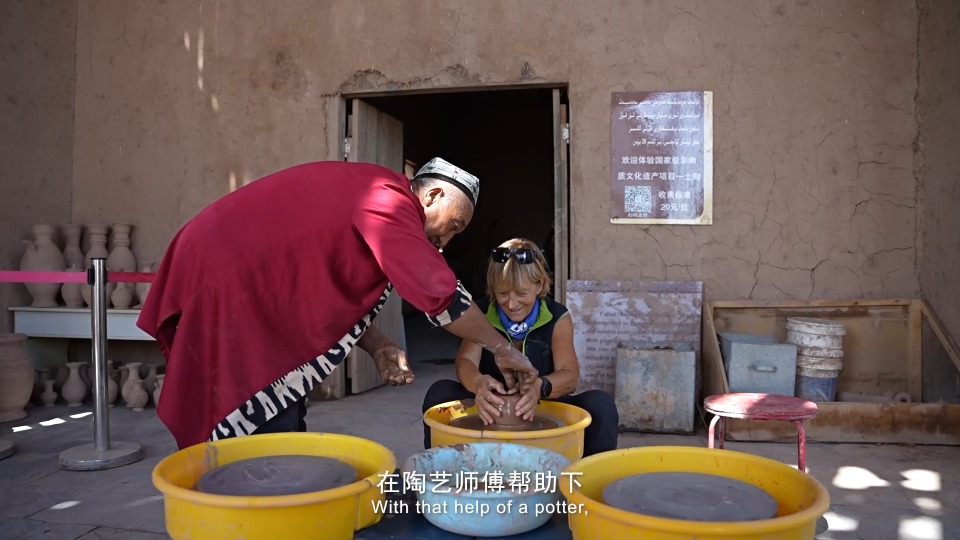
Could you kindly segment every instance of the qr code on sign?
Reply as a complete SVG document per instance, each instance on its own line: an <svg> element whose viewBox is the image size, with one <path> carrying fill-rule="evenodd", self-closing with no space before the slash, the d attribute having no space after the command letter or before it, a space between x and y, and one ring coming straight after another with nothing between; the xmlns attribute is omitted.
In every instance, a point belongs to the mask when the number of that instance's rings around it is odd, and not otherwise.
<svg viewBox="0 0 960 540"><path fill-rule="evenodd" d="M646 213L652 211L652 190L651 186L625 186L624 205L624 211L628 213Z"/></svg>

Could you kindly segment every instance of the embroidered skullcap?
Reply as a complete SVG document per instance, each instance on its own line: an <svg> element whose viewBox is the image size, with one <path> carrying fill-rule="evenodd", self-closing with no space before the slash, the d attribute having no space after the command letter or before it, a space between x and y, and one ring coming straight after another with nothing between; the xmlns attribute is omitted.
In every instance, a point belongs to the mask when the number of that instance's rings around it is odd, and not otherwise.
<svg viewBox="0 0 960 540"><path fill-rule="evenodd" d="M479 194L479 179L473 175L439 157L435 157L425 164L415 175L415 179L424 178L434 178L445 181L459 188L467 197L473 206L475 207L477 203Z"/></svg>

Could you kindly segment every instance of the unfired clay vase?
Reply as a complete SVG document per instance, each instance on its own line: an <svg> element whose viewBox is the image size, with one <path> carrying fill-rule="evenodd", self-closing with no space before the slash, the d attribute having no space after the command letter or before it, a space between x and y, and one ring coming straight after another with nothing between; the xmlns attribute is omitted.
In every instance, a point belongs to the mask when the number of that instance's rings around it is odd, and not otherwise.
<svg viewBox="0 0 960 540"><path fill-rule="evenodd" d="M84 300L81 291L82 284L78 283L64 283L61 287L61 295L67 307L76 308L80 308L84 307ZM76 265L71 265L68 269L68 271L76 272L81 271L80 267Z"/></svg>
<svg viewBox="0 0 960 540"><path fill-rule="evenodd" d="M19 420L27 415L24 409L30 399L33 389L34 371L32 359L24 346L27 336L23 334L0 334L0 422Z"/></svg>
<svg viewBox="0 0 960 540"><path fill-rule="evenodd" d="M117 371L108 371L107 384L107 391L108 393L107 400L109 407L113 407L118 395L119 391L119 386L113 375Z"/></svg>
<svg viewBox="0 0 960 540"><path fill-rule="evenodd" d="M86 228L90 247L85 255L84 264L84 268L89 268L91 259L96 258L108 258L109 254L106 246L107 242L107 235L108 227L104 225L88 225ZM88 306L92 305L92 286L84 284L81 287L81 293L85 302ZM107 284L106 298L109 305L111 295L113 288L113 284Z"/></svg>
<svg viewBox="0 0 960 540"><path fill-rule="evenodd" d="M33 227L34 240L24 240L25 252L20 265L20 271L63 271L67 266L63 255L53 241L55 229L52 225L39 224ZM33 298L32 307L57 307L61 285L57 283L25 283L26 287Z"/></svg>
<svg viewBox="0 0 960 540"><path fill-rule="evenodd" d="M58 396L56 392L53 387L54 385L54 381L49 379L44 381L45 389L41 395L41 399L44 407L53 407L56 402Z"/></svg>
<svg viewBox="0 0 960 540"><path fill-rule="evenodd" d="M112 304L115 309L129 309L131 306L134 298L133 294L132 285L129 283L122 282L116 284L110 298Z"/></svg>
<svg viewBox="0 0 960 540"><path fill-rule="evenodd" d="M147 375L143 380L144 388L148 394L148 395L152 396L156 386L157 376L157 370L159 366L156 364L149 364L149 371Z"/></svg>
<svg viewBox="0 0 960 540"><path fill-rule="evenodd" d="M41 369L39 370L35 370L36 376L35 375L32 394L29 403L38 405L43 403L41 396L45 389L44 381L49 380L48 369Z"/></svg>
<svg viewBox="0 0 960 540"><path fill-rule="evenodd" d="M112 227L112 248L107 259L106 264L111 271L136 272L137 264L135 258L130 248L130 237L131 225L124 223L115 223Z"/></svg>
<svg viewBox="0 0 960 540"><path fill-rule="evenodd" d="M83 268L84 262L84 255L80 247L80 242L82 230L82 226L76 224L62 225L62 230L64 237L64 248L63 253L67 267L75 267L78 269Z"/></svg>
<svg viewBox="0 0 960 540"><path fill-rule="evenodd" d="M88 388L81 378L79 371L81 366L86 362L68 362L66 365L70 372L69 376L60 393L66 401L68 406L73 407L81 406L88 393Z"/></svg>
<svg viewBox="0 0 960 540"><path fill-rule="evenodd" d="M137 384L142 384L142 380L139 373L140 362L129 362L125 365L128 371L128 374L126 379L121 386L120 392L125 402L127 402L129 407L130 402L129 391Z"/></svg>
<svg viewBox="0 0 960 540"><path fill-rule="evenodd" d="M135 286L136 296L138 303L134 308L141 308L145 302L151 286L151 283L137 283ZM139 272L149 273L154 271L154 262L141 262L139 265Z"/></svg>

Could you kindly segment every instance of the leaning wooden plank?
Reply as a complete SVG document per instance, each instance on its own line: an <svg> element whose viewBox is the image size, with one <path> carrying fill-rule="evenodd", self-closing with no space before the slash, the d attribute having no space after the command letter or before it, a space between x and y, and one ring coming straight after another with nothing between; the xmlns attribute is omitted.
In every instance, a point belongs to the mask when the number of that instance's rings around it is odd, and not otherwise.
<svg viewBox="0 0 960 540"><path fill-rule="evenodd" d="M943 327L938 318L927 302L923 299L921 307L923 313L927 318L928 322L956 367L960 372L960 353L958 353L958 348L950 336Z"/></svg>
<svg viewBox="0 0 960 540"><path fill-rule="evenodd" d="M713 395L719 395L729 393L729 389L725 373L714 320L714 314L712 302L705 302L702 318L702 350L704 398Z"/></svg>
<svg viewBox="0 0 960 540"><path fill-rule="evenodd" d="M908 334L908 372L907 388L915 401L923 402L922 365L922 309L920 300L914 300L909 307L907 335Z"/></svg>
<svg viewBox="0 0 960 540"><path fill-rule="evenodd" d="M756 308L764 307L787 308L845 307L865 306L903 306L910 305L911 300L905 299L888 299L884 300L782 300L760 301L716 301L712 302L714 308L719 309Z"/></svg>
<svg viewBox="0 0 960 540"><path fill-rule="evenodd" d="M807 441L850 443L898 443L960 445L960 404L891 403L818 403L819 410L816 417L804 422ZM727 439L737 441L797 441L796 427L789 422L757 421L727 419Z"/></svg>

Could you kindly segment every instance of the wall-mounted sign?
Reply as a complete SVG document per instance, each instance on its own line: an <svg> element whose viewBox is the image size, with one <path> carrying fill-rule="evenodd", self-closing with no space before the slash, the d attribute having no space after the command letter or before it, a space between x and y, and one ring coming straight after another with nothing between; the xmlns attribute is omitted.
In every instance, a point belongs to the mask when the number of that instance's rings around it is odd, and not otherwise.
<svg viewBox="0 0 960 540"><path fill-rule="evenodd" d="M712 92L691 91L687 92L635 92L613 93L611 105L611 222L618 224L712 224L712 175L713 171L712 132Z"/></svg>

